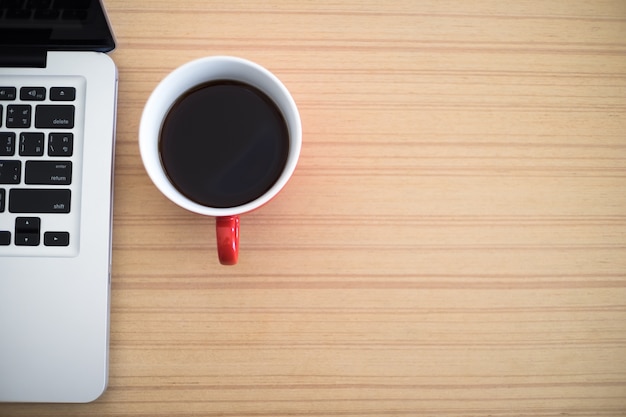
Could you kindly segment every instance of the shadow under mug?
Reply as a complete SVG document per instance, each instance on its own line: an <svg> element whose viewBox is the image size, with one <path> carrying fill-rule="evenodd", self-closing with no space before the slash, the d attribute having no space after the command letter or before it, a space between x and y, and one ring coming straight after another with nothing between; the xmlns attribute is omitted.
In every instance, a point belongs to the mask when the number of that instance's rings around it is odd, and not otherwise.
<svg viewBox="0 0 626 417"><path fill-rule="evenodd" d="M158 189L173 202L190 211L216 218L216 231L218 255L221 264L232 265L238 262L239 240L239 215L252 211L268 202L280 192L294 172L300 153L302 142L302 131L299 113L291 94L278 78L269 71L256 63L241 58L226 56L213 56L194 60L174 70L159 83L149 98L144 108L140 123L139 134L139 144L142 161L149 176ZM162 125L169 111L181 96L198 86L215 81L229 80L251 85L269 97L281 112L287 127L289 144L287 159L278 178L269 189L251 201L234 207L213 207L196 202L182 194L172 183L163 166L159 148Z"/></svg>

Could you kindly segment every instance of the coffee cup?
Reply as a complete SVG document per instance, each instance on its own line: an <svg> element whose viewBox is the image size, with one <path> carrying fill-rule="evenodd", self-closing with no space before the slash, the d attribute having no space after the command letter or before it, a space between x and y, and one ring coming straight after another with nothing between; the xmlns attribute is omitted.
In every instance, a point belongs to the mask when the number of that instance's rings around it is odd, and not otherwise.
<svg viewBox="0 0 626 417"><path fill-rule="evenodd" d="M258 64L241 58L225 56L214 56L194 60L174 70L160 82L150 96L144 108L139 127L139 144L142 161L151 180L164 195L176 204L192 212L215 217L218 256L221 264L232 265L238 262L240 215L256 209L273 199L285 186L295 170L302 143L301 121L296 104L288 90L276 76Z"/></svg>

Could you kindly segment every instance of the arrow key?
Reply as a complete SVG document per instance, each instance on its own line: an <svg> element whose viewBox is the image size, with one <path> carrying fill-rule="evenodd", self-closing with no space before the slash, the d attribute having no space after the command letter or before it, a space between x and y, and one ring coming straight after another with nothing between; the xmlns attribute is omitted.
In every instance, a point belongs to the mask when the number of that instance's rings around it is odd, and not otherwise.
<svg viewBox="0 0 626 417"><path fill-rule="evenodd" d="M44 235L44 245L49 246L69 246L69 240L70 236L68 232L45 232Z"/></svg>
<svg viewBox="0 0 626 417"><path fill-rule="evenodd" d="M38 246L40 242L40 228L41 220L37 217L17 217L15 223L15 245L20 246Z"/></svg>
<svg viewBox="0 0 626 417"><path fill-rule="evenodd" d="M20 246L38 246L40 242L40 237L38 233L16 233L15 238L15 245Z"/></svg>

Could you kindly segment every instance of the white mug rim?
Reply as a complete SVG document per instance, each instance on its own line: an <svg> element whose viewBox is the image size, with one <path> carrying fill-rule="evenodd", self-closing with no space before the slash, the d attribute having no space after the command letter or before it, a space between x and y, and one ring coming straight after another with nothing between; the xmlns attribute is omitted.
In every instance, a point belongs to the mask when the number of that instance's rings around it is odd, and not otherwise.
<svg viewBox="0 0 626 417"><path fill-rule="evenodd" d="M189 62L175 69L162 80L151 94L143 110L139 130L139 143L141 157L145 168L153 183L165 196L178 205L192 212L215 217L238 215L254 210L274 198L284 187L294 172L300 154L302 130L300 117L296 104L288 90L278 78L267 69L256 63L239 57L219 55L200 58ZM161 125L170 108L181 95L198 85L218 79L226 79L244 82L252 85L264 92L277 104L287 123L290 143L288 157L281 174L276 182L263 194L257 198L244 204L232 207L212 207L200 204L183 195L170 181L162 165L158 147ZM227 74L225 76L204 75L208 69Z"/></svg>

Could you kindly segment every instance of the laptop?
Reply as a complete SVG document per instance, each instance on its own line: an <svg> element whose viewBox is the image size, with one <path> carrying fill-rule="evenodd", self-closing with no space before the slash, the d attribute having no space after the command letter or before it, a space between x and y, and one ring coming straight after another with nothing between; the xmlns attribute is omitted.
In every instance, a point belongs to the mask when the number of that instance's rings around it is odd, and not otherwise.
<svg viewBox="0 0 626 417"><path fill-rule="evenodd" d="M100 0L0 0L0 402L89 402L99 397L106 389L108 374L109 308L111 261L112 183L117 84L117 69L107 53L115 47L114 38Z"/></svg>

